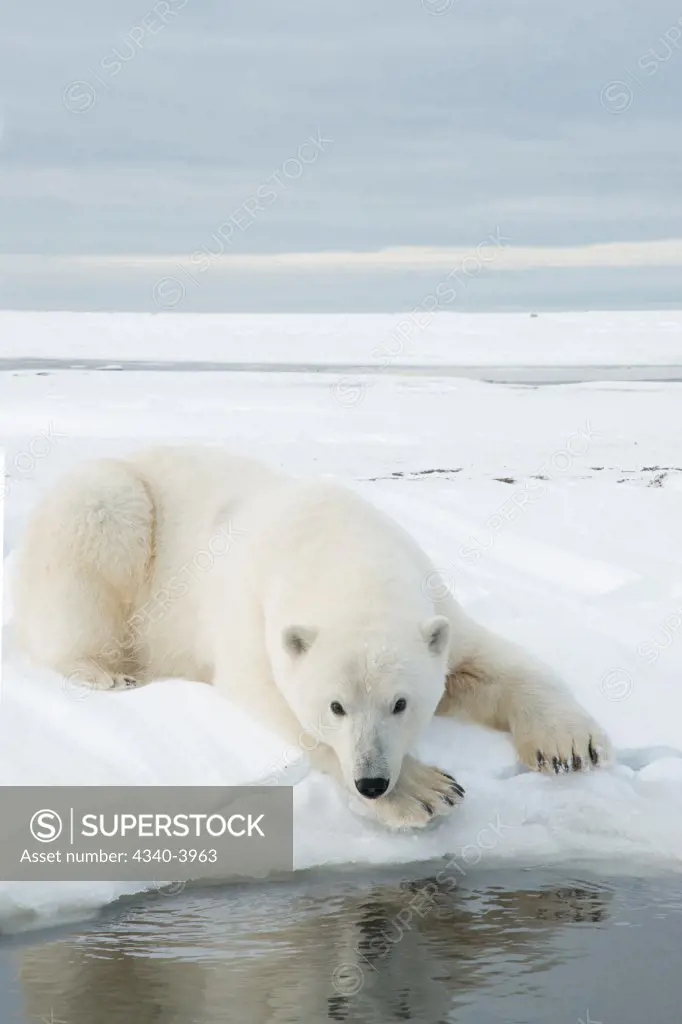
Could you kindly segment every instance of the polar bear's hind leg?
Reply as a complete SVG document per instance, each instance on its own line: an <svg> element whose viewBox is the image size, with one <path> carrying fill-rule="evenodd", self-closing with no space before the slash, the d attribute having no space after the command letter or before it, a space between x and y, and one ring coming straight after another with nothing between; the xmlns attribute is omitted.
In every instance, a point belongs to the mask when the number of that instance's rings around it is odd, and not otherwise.
<svg viewBox="0 0 682 1024"><path fill-rule="evenodd" d="M129 625L132 611L150 571L153 557L155 516L152 497L145 483L123 461L101 460L67 477L41 504L30 519L19 554L14 622L18 641L32 660L74 679L102 689L124 689L136 684L135 676L143 669Z"/></svg>

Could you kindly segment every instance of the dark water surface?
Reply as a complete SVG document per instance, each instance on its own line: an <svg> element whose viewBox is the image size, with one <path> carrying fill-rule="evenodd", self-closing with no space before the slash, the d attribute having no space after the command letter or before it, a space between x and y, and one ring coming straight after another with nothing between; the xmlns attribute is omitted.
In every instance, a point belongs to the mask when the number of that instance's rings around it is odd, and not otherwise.
<svg viewBox="0 0 682 1024"><path fill-rule="evenodd" d="M584 871L571 876L538 869L468 874L437 892L432 874L422 866L420 876L384 872L380 878L307 875L292 883L190 890L172 897L159 894L117 905L97 921L56 932L5 938L0 945L0 1019L3 1024L216 1024L233 1020L245 1024L316 1024L327 1021L385 1024L414 1020L426 1024L535 1024L640 1024L672 1024L682 1019L682 878L599 880Z"/></svg>
<svg viewBox="0 0 682 1024"><path fill-rule="evenodd" d="M170 360L166 361L138 360L74 359L40 357L24 358L0 358L0 372L32 372L46 374L56 371L85 370L106 372L123 371L203 372L296 374L307 373L352 376L376 376L385 375L470 378L495 383L521 384L533 386L589 382L682 382L682 365L593 365L503 366L391 364L385 367L362 364L334 363L219 362L204 360Z"/></svg>

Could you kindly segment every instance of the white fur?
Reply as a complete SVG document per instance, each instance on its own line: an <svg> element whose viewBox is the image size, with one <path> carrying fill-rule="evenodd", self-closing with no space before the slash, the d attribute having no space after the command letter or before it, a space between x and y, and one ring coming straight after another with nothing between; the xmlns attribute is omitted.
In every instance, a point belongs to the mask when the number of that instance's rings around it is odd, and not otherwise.
<svg viewBox="0 0 682 1024"><path fill-rule="evenodd" d="M331 483L297 481L260 464L210 448L156 448L126 460L102 460L79 469L48 494L28 524L19 557L15 601L15 630L20 643L34 661L101 688L119 688L169 675L210 683L243 704L288 742L306 748L315 764L355 791L358 779L387 779L386 793L367 801L379 820L392 827L419 826L450 810L459 789L448 775L415 761L408 753L434 714L463 714L485 725L510 731L522 760L533 769L562 770L588 766L609 753L606 736L552 673L516 647L470 620L449 593L432 598L433 564L403 528L353 493ZM405 710L395 714L396 701L406 700ZM342 716L331 711L335 701L343 707Z"/></svg>

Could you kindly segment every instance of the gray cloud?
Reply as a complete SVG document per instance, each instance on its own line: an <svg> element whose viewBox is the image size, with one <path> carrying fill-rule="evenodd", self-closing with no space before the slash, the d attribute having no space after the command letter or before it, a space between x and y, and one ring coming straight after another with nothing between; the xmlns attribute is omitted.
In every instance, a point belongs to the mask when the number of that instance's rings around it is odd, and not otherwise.
<svg viewBox="0 0 682 1024"><path fill-rule="evenodd" d="M682 81L682 9L675 0L601 0L553 6L544 0L458 0L439 18L427 12L430 0L348 0L342 5L322 5L311 0L257 0L240 6L207 0L126 0L102 9L84 0L36 0L0 13L0 251L7 254L172 254L193 252L318 130L334 140L333 146L279 192L276 200L230 242L236 253L376 249L400 245L473 246L498 225L518 245L572 245L682 237L679 110ZM319 282L303 275L292 290L302 304L320 308ZM627 302L644 305L652 290L643 271L627 280ZM137 302L126 274L106 300L124 308ZM7 280L0 299L6 305L29 271L23 267ZM56 289L43 272L34 271L38 302ZM538 270L529 297L541 305L548 279ZM398 284L379 288L385 302L400 306ZM594 275L584 275L584 304L595 300ZM581 294L572 286L557 293Z"/></svg>

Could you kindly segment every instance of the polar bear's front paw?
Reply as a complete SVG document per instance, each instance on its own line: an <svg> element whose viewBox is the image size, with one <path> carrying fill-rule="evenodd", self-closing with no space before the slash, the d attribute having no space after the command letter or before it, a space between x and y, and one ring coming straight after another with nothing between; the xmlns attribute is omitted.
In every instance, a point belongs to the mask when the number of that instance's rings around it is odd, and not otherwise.
<svg viewBox="0 0 682 1024"><path fill-rule="evenodd" d="M372 802L372 807L381 823L393 829L410 828L423 828L436 818L449 814L456 802L464 796L464 790L452 776L437 768L424 765L409 756L404 760L402 771L397 783L389 794Z"/></svg>
<svg viewBox="0 0 682 1024"><path fill-rule="evenodd" d="M593 718L581 709L557 714L554 719L535 718L531 715L521 724L511 729L519 756L525 765L536 771L558 774L591 769L609 760L611 752L609 738Z"/></svg>

